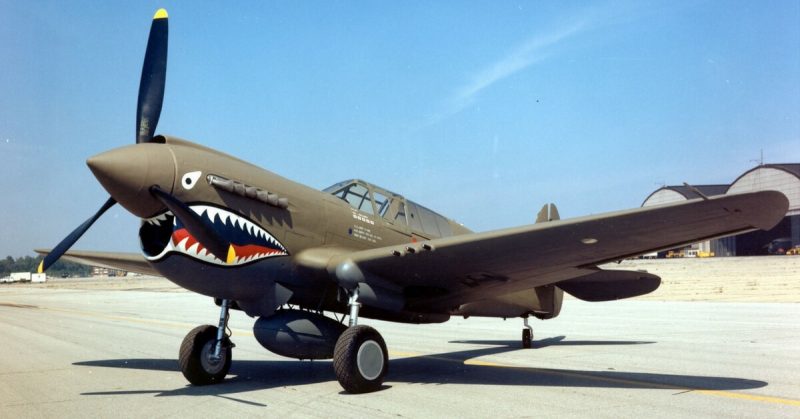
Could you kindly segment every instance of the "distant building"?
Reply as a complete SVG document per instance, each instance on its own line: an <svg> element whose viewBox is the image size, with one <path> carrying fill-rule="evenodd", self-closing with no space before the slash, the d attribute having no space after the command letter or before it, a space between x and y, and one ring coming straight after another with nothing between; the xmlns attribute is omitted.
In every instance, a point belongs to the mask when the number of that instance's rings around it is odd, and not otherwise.
<svg viewBox="0 0 800 419"><path fill-rule="evenodd" d="M767 232L757 231L734 237L725 243L725 249L737 255L760 254L766 253L767 247L773 240L789 239L793 245L800 245L800 164L768 164L758 166L744 173L733 182L726 194L743 193L764 190L774 190L782 192L789 200L789 209L784 219L774 228Z"/></svg>
<svg viewBox="0 0 800 419"><path fill-rule="evenodd" d="M12 272L10 275L8 282L30 282L32 276L31 272Z"/></svg>
<svg viewBox="0 0 800 419"><path fill-rule="evenodd" d="M800 164L762 164L747 171L729 185L664 186L650 194L641 205L644 207L698 198L697 191L709 197L727 194L734 194L767 190L781 191L789 200L789 208L785 217L777 226L768 231L756 231L726 238L696 244L685 249L686 254L711 252L716 256L739 256L767 254L784 248L786 243L793 245L800 245ZM681 251L677 248L673 254ZM780 247L773 244L782 243ZM659 256L665 256L666 252Z"/></svg>
<svg viewBox="0 0 800 419"><path fill-rule="evenodd" d="M648 196L643 203L641 207L645 207L693 199L702 197L691 188L694 188L699 191L704 195L708 197L724 195L728 189L730 185L724 184L718 185L692 185L692 187L684 186L665 186L655 191Z"/></svg>
<svg viewBox="0 0 800 419"><path fill-rule="evenodd" d="M118 269L114 269L102 267L92 267L92 277L122 277L127 275L127 271Z"/></svg>

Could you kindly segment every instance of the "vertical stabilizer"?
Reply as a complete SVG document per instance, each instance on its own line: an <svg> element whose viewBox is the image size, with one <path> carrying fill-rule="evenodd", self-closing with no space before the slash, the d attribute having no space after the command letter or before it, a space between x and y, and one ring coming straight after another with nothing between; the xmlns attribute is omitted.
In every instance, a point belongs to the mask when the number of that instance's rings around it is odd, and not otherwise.
<svg viewBox="0 0 800 419"><path fill-rule="evenodd" d="M550 204L545 204L539 212L537 216L536 223L552 221L560 219L556 205L552 203L548 203Z"/></svg>

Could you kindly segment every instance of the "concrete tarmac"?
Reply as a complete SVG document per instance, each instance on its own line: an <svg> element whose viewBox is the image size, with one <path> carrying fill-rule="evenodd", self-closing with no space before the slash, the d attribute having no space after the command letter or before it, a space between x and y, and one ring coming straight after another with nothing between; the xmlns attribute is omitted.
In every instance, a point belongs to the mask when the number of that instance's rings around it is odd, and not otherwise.
<svg viewBox="0 0 800 419"><path fill-rule="evenodd" d="M155 284L108 287L0 286L0 417L48 418L131 417L433 417L799 417L800 408L800 305L788 303L621 301L602 304L567 300L560 318L531 322L535 329L534 349L520 349L521 319L455 319L440 325L406 325L364 320L382 333L390 350L390 370L383 390L366 395L343 394L329 361L296 361L268 353L252 337L252 320L239 311L232 314L234 361L226 382L201 388L188 385L177 367L177 352L184 335L196 325L216 322L218 310L209 298L182 291L158 279Z"/></svg>

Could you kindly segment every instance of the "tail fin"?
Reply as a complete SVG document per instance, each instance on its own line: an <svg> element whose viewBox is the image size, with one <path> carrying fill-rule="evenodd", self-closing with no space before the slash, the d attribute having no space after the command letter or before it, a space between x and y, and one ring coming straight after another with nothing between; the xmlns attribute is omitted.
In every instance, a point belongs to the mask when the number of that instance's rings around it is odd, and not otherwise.
<svg viewBox="0 0 800 419"><path fill-rule="evenodd" d="M558 211L555 204L549 203L550 204L545 204L539 212L537 216L536 223L552 221L560 219Z"/></svg>

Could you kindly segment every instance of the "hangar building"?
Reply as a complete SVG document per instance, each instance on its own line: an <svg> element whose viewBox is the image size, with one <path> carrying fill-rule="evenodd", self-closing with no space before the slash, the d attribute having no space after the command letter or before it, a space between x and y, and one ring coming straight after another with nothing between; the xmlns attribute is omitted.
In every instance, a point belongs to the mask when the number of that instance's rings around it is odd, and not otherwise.
<svg viewBox="0 0 800 419"><path fill-rule="evenodd" d="M785 217L776 227L769 231L757 231L736 236L705 242L692 246L689 252L712 252L717 256L740 256L765 254L796 245L800 245L800 164L762 164L745 172L729 185L665 186L651 193L642 204L643 207L699 198L697 191L709 197L726 194L733 194L767 190L781 191L789 200L789 209Z"/></svg>

